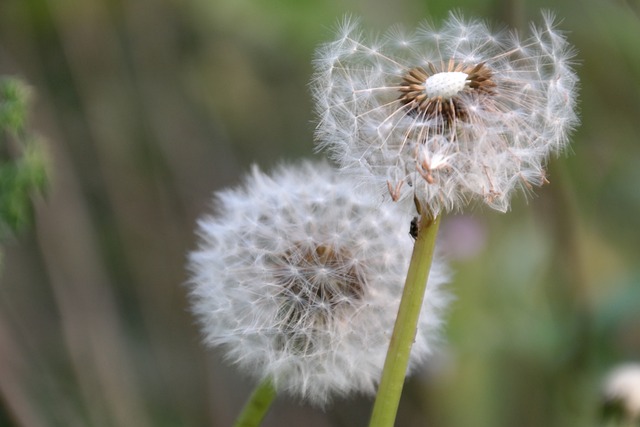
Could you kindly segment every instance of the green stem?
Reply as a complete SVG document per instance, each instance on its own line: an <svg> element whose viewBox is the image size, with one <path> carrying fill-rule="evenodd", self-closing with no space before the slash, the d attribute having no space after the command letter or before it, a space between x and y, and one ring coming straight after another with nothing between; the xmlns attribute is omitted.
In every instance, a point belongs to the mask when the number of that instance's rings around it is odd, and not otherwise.
<svg viewBox="0 0 640 427"><path fill-rule="evenodd" d="M440 215L435 219L423 212L420 222L418 235L414 247L411 260L399 309L385 362L381 379L370 422L369 427L393 427L406 374L411 348L414 340L434 251L436 237L440 221Z"/></svg>
<svg viewBox="0 0 640 427"><path fill-rule="evenodd" d="M255 427L259 426L269 409L276 396L276 392L270 379L265 379L258 385L245 405L240 415L233 427Z"/></svg>

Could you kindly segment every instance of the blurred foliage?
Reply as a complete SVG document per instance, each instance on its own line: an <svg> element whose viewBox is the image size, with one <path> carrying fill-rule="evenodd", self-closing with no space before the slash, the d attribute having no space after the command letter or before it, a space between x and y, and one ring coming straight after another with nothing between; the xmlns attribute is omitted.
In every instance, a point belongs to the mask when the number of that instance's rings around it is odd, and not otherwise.
<svg viewBox="0 0 640 427"><path fill-rule="evenodd" d="M24 229L30 222L32 217L31 204L32 195L43 191L46 184L46 165L42 146L36 137L27 132L26 127L29 91L25 84L16 78L0 77L0 242L4 241L15 232Z"/></svg>
<svg viewBox="0 0 640 427"><path fill-rule="evenodd" d="M211 205L211 192L236 182L253 161L264 167L312 155L313 115L308 85L315 46L331 38L334 25L346 13L361 16L365 25L380 31L399 22L410 28L426 18L439 21L452 6L467 14L526 30L527 21L540 19L539 8L553 9L578 52L576 66L581 79L581 126L568 153L549 164L550 184L528 199L519 196L508 215L479 209L463 217L485 236L479 251L454 262L456 300L449 319L444 350L427 362L425 370L408 381L396 425L457 427L537 426L580 427L600 425L600 385L604 372L621 361L640 360L640 143L640 6L636 0L531 0L463 0L456 2L331 0L326 2L199 0L89 0L3 0L0 4L0 75L23 75L39 96L29 123L45 135L54 179L45 203L35 203L36 230L7 243L0 287L0 366L1 426L230 426L253 385L200 344L183 286L185 254L194 246L193 221ZM44 186L44 157L36 139L25 130L24 85L4 86L0 115L3 124L1 158L2 235L29 222L30 193ZM339 400L325 412L281 398L267 417L265 426L365 426L372 399ZM457 218L451 218L447 237L464 246L468 236L455 234Z"/></svg>

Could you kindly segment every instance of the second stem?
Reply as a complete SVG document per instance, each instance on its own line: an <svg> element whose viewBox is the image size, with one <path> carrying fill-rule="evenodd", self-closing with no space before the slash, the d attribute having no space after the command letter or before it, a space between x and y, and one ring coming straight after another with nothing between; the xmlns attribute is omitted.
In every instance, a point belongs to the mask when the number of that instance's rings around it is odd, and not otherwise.
<svg viewBox="0 0 640 427"><path fill-rule="evenodd" d="M432 218L423 210L406 280L400 305L384 366L380 384L374 405L369 427L392 427L395 420L406 374L411 350L415 337L417 325L421 310L434 251L441 215Z"/></svg>

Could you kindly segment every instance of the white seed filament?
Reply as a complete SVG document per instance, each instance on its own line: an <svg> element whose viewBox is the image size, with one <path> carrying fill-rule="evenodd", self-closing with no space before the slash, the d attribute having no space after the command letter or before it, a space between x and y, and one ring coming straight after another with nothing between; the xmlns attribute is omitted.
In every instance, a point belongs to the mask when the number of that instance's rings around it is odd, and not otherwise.
<svg viewBox="0 0 640 427"><path fill-rule="evenodd" d="M425 92L429 98L434 98L441 97L444 99L450 99L456 95L465 88L468 76L468 74L461 72L440 72L427 78L424 84Z"/></svg>

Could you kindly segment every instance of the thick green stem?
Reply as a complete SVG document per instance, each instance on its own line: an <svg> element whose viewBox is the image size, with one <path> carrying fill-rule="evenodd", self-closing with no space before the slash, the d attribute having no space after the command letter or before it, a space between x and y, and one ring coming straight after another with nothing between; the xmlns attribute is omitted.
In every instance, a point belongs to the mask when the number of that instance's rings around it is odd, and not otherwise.
<svg viewBox="0 0 640 427"><path fill-rule="evenodd" d="M399 309L385 362L381 379L370 422L369 427L393 427L406 374L411 348L414 340L434 251L437 232L439 227L440 215L434 219L423 212L420 222L418 235L414 247L411 260Z"/></svg>
<svg viewBox="0 0 640 427"><path fill-rule="evenodd" d="M233 427L255 427L259 426L276 396L276 392L270 379L265 379L258 385L245 405L240 415Z"/></svg>

